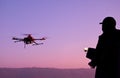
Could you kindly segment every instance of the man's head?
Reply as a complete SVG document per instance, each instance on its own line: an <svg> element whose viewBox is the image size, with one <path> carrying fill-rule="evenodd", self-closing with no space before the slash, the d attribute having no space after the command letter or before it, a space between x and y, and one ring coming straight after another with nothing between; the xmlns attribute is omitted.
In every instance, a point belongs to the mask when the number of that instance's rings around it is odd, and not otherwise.
<svg viewBox="0 0 120 78"><path fill-rule="evenodd" d="M99 23L102 24L102 28L103 32L109 32L115 29L116 25L116 22L114 18L112 17L108 17L104 18L103 22Z"/></svg>

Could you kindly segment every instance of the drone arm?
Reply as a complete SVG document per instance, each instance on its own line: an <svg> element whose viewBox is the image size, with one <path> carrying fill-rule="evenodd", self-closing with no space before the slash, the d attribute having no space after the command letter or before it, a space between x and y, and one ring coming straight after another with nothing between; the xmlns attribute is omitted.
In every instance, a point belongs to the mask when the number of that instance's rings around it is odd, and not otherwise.
<svg viewBox="0 0 120 78"><path fill-rule="evenodd" d="M35 44L32 45L40 45L44 43L36 43L34 40L33 44L34 42Z"/></svg>
<svg viewBox="0 0 120 78"><path fill-rule="evenodd" d="M19 38L17 38L13 37L12 40L16 40L23 41L23 39Z"/></svg>
<svg viewBox="0 0 120 78"><path fill-rule="evenodd" d="M13 41L16 43L17 42L21 42L23 40L18 40L20 41Z"/></svg>
<svg viewBox="0 0 120 78"><path fill-rule="evenodd" d="M33 43L36 43L34 44L38 45L38 42L37 44L34 40Z"/></svg>
<svg viewBox="0 0 120 78"><path fill-rule="evenodd" d="M46 40L48 38L44 37L39 39L33 39L36 40Z"/></svg>

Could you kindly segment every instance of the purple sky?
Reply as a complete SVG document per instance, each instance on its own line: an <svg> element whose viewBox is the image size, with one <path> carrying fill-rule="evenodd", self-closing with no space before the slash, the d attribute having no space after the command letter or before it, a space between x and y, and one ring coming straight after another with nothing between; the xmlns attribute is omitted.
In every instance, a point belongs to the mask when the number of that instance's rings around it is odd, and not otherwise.
<svg viewBox="0 0 120 78"><path fill-rule="evenodd" d="M101 26L98 24L107 16L114 16L117 22L117 28L120 28L120 21L120 11L119 9L120 5L120 1L118 0L0 0L0 34L1 38L0 45L0 67L45 67L66 68L90 68L87 64L89 60L85 58L85 53L83 50L84 47L96 47L97 39L98 41L98 36L102 33L101 30ZM24 49L23 43L22 42L18 43L14 43L11 38L15 36L21 38L25 37L21 34L25 34L27 33L31 33L34 37L39 38L44 37L42 36L47 36L48 38L45 42L44 40L44 45L37 46L33 46L29 45Z"/></svg>

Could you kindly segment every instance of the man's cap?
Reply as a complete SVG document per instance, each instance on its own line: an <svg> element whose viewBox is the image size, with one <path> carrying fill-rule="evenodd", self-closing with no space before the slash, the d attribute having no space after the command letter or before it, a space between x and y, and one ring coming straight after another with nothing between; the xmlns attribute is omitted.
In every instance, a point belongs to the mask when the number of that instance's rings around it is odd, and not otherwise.
<svg viewBox="0 0 120 78"><path fill-rule="evenodd" d="M102 22L98 23L101 24L114 25L115 27L116 23L116 22L114 18L112 17L108 17L104 18Z"/></svg>

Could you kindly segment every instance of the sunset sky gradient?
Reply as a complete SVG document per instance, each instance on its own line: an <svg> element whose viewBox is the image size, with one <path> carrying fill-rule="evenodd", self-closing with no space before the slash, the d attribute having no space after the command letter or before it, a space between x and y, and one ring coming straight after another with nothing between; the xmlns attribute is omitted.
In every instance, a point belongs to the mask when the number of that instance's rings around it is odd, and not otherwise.
<svg viewBox="0 0 120 78"><path fill-rule="evenodd" d="M85 57L86 53L83 50L83 48L88 47L96 47L98 36L102 33L101 29L101 25L98 23L100 22L107 16L112 16L116 19L117 23L117 28L120 28L120 0L0 0L0 53L0 67L17 67L15 68L24 67L41 67L62 68L90 68L87 64L89 60ZM44 36L49 38L45 42L44 40L44 45L34 46L29 45L24 48L24 46L23 42L17 43L12 42L12 37L18 37L22 38L25 36L21 34L32 34L36 38L40 38Z"/></svg>

